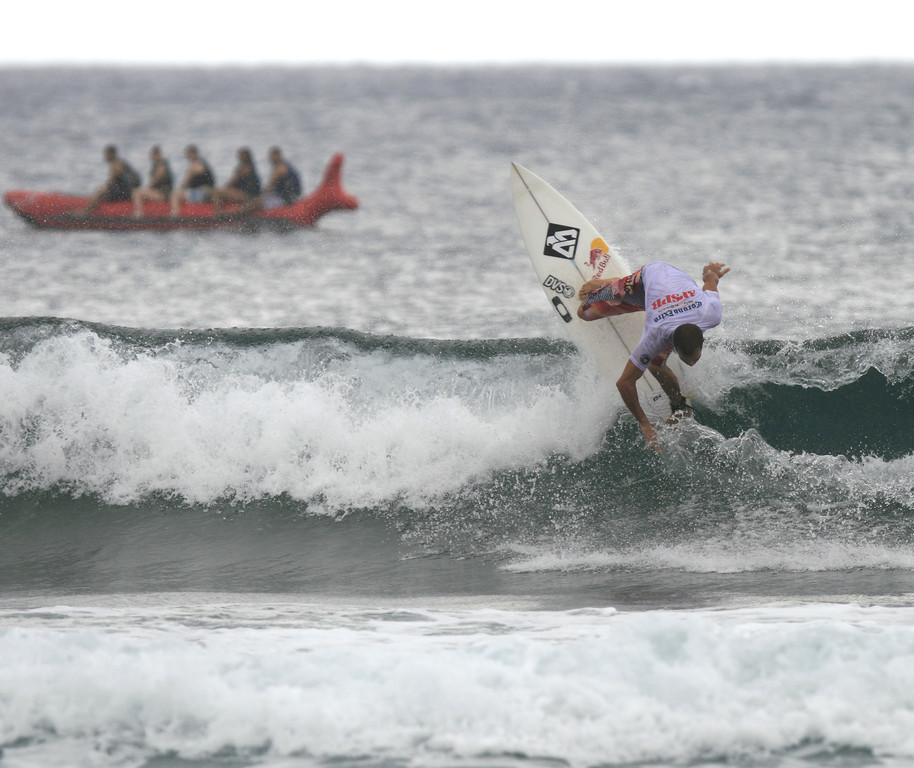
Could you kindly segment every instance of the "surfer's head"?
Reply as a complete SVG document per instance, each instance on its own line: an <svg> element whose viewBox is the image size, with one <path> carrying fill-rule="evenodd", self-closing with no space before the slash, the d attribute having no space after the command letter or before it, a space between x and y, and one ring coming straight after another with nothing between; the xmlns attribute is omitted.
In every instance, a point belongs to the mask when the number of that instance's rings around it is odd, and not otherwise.
<svg viewBox="0 0 914 768"><path fill-rule="evenodd" d="M679 357L685 365L692 366L696 364L701 356L703 341L703 332L697 325L690 323L680 325L676 328L673 334L673 344Z"/></svg>

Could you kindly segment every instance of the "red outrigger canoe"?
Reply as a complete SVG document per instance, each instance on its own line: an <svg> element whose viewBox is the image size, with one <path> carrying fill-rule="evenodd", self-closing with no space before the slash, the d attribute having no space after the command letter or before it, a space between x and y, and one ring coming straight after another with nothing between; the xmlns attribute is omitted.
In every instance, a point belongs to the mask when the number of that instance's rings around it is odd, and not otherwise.
<svg viewBox="0 0 914 768"><path fill-rule="evenodd" d="M315 190L290 205L241 215L235 213L239 206L226 206L220 215L214 215L212 203L186 203L182 205L179 218L170 216L170 204L166 202L145 202L143 217L134 218L132 201L99 204L89 216L79 213L89 201L87 196L17 190L6 192L4 202L16 213L35 227L44 228L90 230L125 230L226 229L270 227L284 229L313 226L321 216L334 210L358 208L358 199L344 191L341 180L342 154L337 153L329 161L320 184Z"/></svg>

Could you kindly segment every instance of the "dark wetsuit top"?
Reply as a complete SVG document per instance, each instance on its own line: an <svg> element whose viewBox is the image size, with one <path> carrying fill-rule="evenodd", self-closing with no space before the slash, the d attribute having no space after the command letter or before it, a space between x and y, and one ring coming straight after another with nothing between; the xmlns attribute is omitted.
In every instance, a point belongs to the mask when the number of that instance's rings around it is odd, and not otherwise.
<svg viewBox="0 0 914 768"><path fill-rule="evenodd" d="M261 191L261 182L255 168L251 166L250 171L242 176L234 183L234 187L245 194L248 199L252 199L258 196Z"/></svg>
<svg viewBox="0 0 914 768"><path fill-rule="evenodd" d="M288 173L277 179L274 190L275 194L288 205L295 201L301 194L302 188L299 174L289 163L285 163Z"/></svg>
<svg viewBox="0 0 914 768"><path fill-rule="evenodd" d="M150 178L154 178L157 169L160 164L164 166L165 170L164 176L152 185L152 189L157 191L166 196L170 194L173 188L173 176L167 161L162 160L158 163L154 163L150 170Z"/></svg>
<svg viewBox="0 0 914 768"><path fill-rule="evenodd" d="M203 165L204 170L194 174L188 179L187 188L211 187L215 186L215 178L208 164L203 160L198 161Z"/></svg>
<svg viewBox="0 0 914 768"><path fill-rule="evenodd" d="M114 202L130 200L134 189L140 186L141 181L139 174L125 161L121 160L122 169L108 184L106 192L103 194L102 199L108 202Z"/></svg>

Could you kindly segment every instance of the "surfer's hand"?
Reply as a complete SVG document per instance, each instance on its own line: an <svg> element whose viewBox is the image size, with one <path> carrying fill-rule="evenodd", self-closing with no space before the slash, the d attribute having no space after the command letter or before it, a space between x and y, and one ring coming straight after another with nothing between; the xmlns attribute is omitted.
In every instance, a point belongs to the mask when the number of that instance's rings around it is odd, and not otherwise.
<svg viewBox="0 0 914 768"><path fill-rule="evenodd" d="M648 447L657 453L661 453L661 446L656 432L650 423L641 424L641 428L647 442Z"/></svg>
<svg viewBox="0 0 914 768"><path fill-rule="evenodd" d="M703 269L702 275L704 280L711 278L717 281L731 270L725 264L717 262L710 262Z"/></svg>
<svg viewBox="0 0 914 768"><path fill-rule="evenodd" d="M725 266L723 263L711 262L704 267L702 275L703 279L703 283L702 290L709 291L717 291L717 286L721 277L729 272L730 268Z"/></svg>
<svg viewBox="0 0 914 768"><path fill-rule="evenodd" d="M710 262L703 269L703 275L710 273L712 273L719 278L729 272L730 268L723 263L715 262Z"/></svg>

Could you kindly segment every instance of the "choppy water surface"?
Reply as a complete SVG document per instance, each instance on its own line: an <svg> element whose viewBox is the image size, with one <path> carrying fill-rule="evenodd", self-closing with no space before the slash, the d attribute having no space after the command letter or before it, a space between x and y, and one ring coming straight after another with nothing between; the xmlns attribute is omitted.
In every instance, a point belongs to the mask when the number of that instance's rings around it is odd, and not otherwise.
<svg viewBox="0 0 914 768"><path fill-rule="evenodd" d="M909 312L914 68L812 67L688 68L102 70L10 69L0 71L0 187L87 190L102 180L101 146L113 140L138 167L151 143L160 143L180 173L182 145L195 141L226 179L237 147L281 145L312 185L333 151L345 153L344 182L363 206L293 233L45 233L0 212L3 315L0 336L0 764L14 766L607 766L612 765L901 766L914 759L911 735L914 602L914 337ZM696 405L697 421L663 431L664 455L649 454L609 382L597 381L557 324L528 265L511 207L507 167L521 161L566 194L634 264L663 258L697 274L710 258L734 267L721 284L725 320L683 383Z"/></svg>

